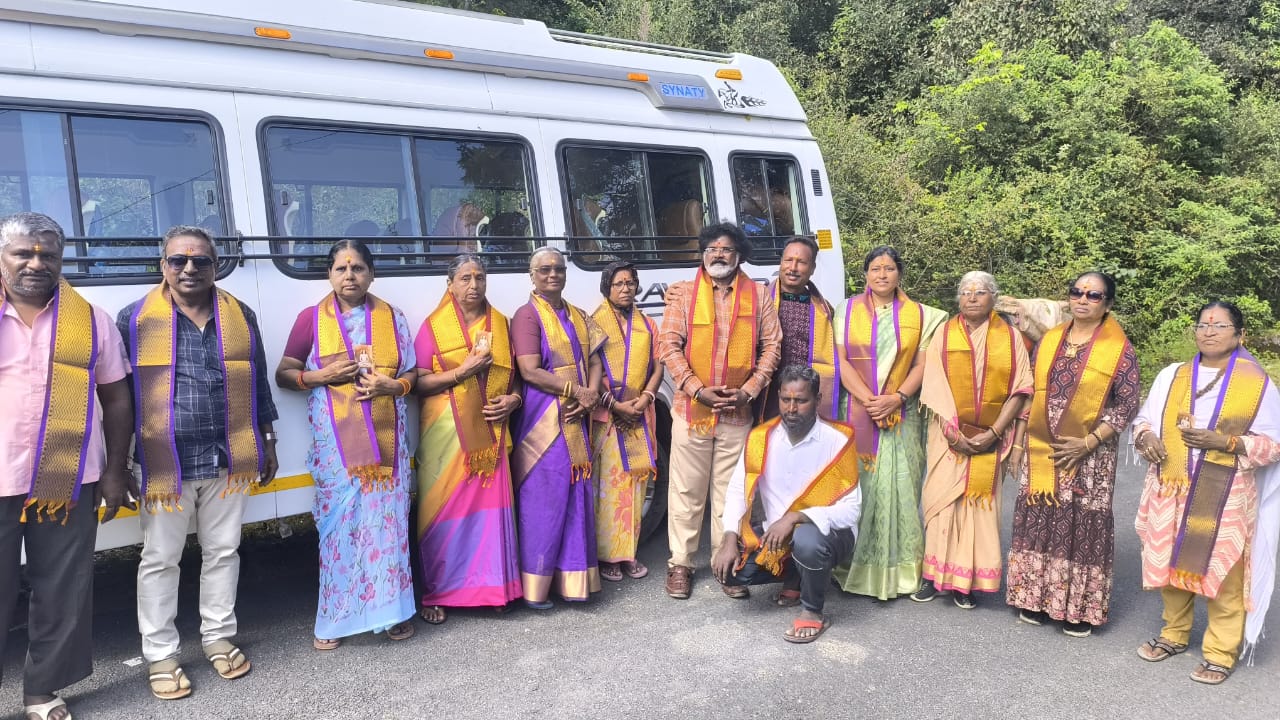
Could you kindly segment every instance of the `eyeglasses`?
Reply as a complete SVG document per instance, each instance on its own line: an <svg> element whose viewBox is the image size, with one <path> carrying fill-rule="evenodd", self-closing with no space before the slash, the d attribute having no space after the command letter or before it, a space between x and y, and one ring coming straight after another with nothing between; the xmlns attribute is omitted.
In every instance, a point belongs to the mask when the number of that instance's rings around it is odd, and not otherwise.
<svg viewBox="0 0 1280 720"><path fill-rule="evenodd" d="M181 271L186 268L188 263L193 264L197 272L201 272L209 269L213 267L215 263L214 258L206 255L170 255L163 260L172 271Z"/></svg>
<svg viewBox="0 0 1280 720"><path fill-rule="evenodd" d="M1071 287L1068 292L1070 298L1075 299L1085 298L1092 303L1098 303L1108 298L1104 293L1092 290L1086 291L1076 287Z"/></svg>
<svg viewBox="0 0 1280 720"><path fill-rule="evenodd" d="M534 268L534 270L538 275L545 276L549 276L555 274L565 274L566 270L566 265L544 265Z"/></svg>
<svg viewBox="0 0 1280 720"><path fill-rule="evenodd" d="M1236 328L1233 324L1223 323L1198 323L1193 326L1197 333L1203 333L1207 332L1211 329L1218 332L1223 332L1232 331Z"/></svg>
<svg viewBox="0 0 1280 720"><path fill-rule="evenodd" d="M732 257L738 254L737 248L730 248L711 246L704 249L703 254L709 257L719 256Z"/></svg>
<svg viewBox="0 0 1280 720"><path fill-rule="evenodd" d="M627 281L619 281L611 283L611 287L617 289L636 289L639 287L639 283L634 281Z"/></svg>
<svg viewBox="0 0 1280 720"><path fill-rule="evenodd" d="M981 299L991 294L990 291L982 290L964 290L959 292L959 296L966 299L973 298Z"/></svg>

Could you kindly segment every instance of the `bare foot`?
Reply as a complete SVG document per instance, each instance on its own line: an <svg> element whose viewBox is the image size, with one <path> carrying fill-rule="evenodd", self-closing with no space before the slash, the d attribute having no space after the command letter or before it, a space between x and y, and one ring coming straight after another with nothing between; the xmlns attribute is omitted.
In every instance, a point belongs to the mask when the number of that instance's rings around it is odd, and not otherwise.
<svg viewBox="0 0 1280 720"><path fill-rule="evenodd" d="M418 615L426 622L430 624L437 625L444 623L447 618L445 610L439 606L428 606L420 609Z"/></svg>

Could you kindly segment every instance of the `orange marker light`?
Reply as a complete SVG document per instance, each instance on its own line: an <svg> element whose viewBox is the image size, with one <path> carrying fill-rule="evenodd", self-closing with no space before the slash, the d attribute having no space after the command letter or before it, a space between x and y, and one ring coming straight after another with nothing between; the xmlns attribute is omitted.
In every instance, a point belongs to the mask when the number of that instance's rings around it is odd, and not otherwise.
<svg viewBox="0 0 1280 720"><path fill-rule="evenodd" d="M450 60L454 59L454 53L448 50L434 49L426 49L424 52L425 56L433 59Z"/></svg>
<svg viewBox="0 0 1280 720"><path fill-rule="evenodd" d="M291 39L291 32L285 29L268 27L255 27L254 31L257 36L267 38L274 39L287 40Z"/></svg>
<svg viewBox="0 0 1280 720"><path fill-rule="evenodd" d="M642 82L649 82L649 76L644 73L633 72L627 74L627 79L631 81Z"/></svg>
<svg viewBox="0 0 1280 720"><path fill-rule="evenodd" d="M728 80L743 80L742 70L731 68L725 68L715 71L715 77Z"/></svg>

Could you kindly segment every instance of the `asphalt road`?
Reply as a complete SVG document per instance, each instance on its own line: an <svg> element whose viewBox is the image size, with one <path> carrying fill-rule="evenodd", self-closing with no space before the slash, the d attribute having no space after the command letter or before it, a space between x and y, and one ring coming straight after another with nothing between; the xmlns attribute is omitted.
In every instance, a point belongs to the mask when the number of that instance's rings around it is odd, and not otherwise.
<svg viewBox="0 0 1280 720"><path fill-rule="evenodd" d="M922 606L904 598L886 603L831 592L826 607L835 624L816 644L795 647L780 638L792 611L771 608L769 588L757 589L750 601L731 601L722 595L703 564L690 601L669 600L662 592L665 538L660 535L643 546L640 558L656 570L645 580L610 584L590 602L538 613L521 608L502 617L488 611L456 611L442 627L419 623L416 637L397 644L372 635L347 640L338 651L323 654L310 648L317 576L314 532L304 530L285 540L263 532L244 545L239 606L241 644L255 668L236 682L220 680L200 655L195 610L197 554L187 552L179 626L186 644L182 661L196 688L191 698L169 703L155 700L147 690L136 631L133 584L137 551L120 551L99 558L95 607L96 673L65 692L77 718L460 718L853 718L1159 718L1191 716L1273 720L1280 715L1280 612L1273 612L1254 667L1243 667L1223 686L1209 687L1189 681L1205 616L1200 609L1192 651L1156 665L1140 661L1134 648L1159 630L1160 598L1139 588L1138 546L1132 525L1140 489L1138 468L1124 467L1118 485L1116 582L1110 623L1087 640L1067 638L1054 626L1033 627L1016 623L1014 612L993 596L974 611L961 611L944 598ZM5 717L19 717L19 666L26 633L14 629L0 699ZM1004 488L1006 530L1013 488Z"/></svg>

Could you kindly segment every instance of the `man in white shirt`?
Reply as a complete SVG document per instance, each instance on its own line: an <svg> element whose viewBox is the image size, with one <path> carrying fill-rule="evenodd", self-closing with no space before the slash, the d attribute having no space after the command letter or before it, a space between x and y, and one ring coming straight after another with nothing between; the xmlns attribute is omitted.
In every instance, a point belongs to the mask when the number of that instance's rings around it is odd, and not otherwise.
<svg viewBox="0 0 1280 720"><path fill-rule="evenodd" d="M823 614L825 594L834 567L851 557L861 506L856 449L852 427L819 419L820 377L811 367L791 364L780 372L779 417L753 429L727 491L723 519L724 537L711 563L716 580L732 588L783 581L783 589L773 600L779 607L802 606L783 639L796 644L814 641L830 624ZM758 498L764 511L763 536L751 525L752 509Z"/></svg>

